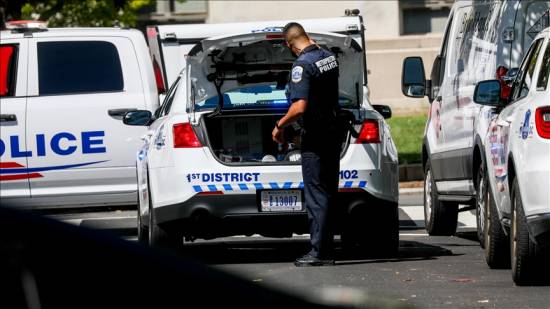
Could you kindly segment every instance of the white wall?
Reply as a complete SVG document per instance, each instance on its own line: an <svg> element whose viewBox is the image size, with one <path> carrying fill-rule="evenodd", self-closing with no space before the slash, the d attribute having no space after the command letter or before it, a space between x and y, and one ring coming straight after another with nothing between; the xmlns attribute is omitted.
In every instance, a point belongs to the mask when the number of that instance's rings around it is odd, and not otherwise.
<svg viewBox="0 0 550 309"><path fill-rule="evenodd" d="M365 20L366 32L367 38L394 37L399 35L399 6L398 1L294 1L230 1L210 0L208 3L208 16L206 20L207 23L215 23L249 21L264 20L291 19L299 19L333 17L343 16L345 9L359 9Z"/></svg>

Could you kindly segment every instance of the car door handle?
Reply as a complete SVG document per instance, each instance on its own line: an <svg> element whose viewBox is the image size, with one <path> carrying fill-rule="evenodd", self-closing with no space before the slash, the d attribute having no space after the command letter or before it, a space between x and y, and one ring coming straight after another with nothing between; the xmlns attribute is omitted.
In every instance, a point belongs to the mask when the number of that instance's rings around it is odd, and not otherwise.
<svg viewBox="0 0 550 309"><path fill-rule="evenodd" d="M138 109L134 108L122 108L120 109L112 109L108 110L109 117L110 116L123 116L128 112L132 111L136 111Z"/></svg>
<svg viewBox="0 0 550 309"><path fill-rule="evenodd" d="M0 114L0 122L9 122L16 121L17 119L16 115L14 114Z"/></svg>

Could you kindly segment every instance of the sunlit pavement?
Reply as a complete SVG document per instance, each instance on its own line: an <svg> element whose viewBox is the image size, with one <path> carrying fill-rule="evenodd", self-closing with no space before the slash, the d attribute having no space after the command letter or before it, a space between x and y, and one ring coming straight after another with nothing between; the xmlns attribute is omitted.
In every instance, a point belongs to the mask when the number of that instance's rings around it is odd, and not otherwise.
<svg viewBox="0 0 550 309"><path fill-rule="evenodd" d="M511 279L510 270L492 270L487 267L475 235L475 218L471 212L460 213L457 237L430 237L419 227L423 226L422 194L407 194L400 197L400 249L397 258L377 258L373 249L373 256L351 257L340 250L337 238L336 266L316 268L296 268L292 263L295 258L305 253L308 247L308 235L302 235L287 239L276 239L257 236L249 237L230 237L207 241L197 241L186 245L185 254L220 269L240 275L258 284L272 286L294 293L310 297L332 287L349 288L378 297L382 297L426 308L547 308L550 301L550 286L524 287L515 287ZM58 214L55 218L80 226L108 230L130 241L135 241L135 211L126 210L113 212Z"/></svg>

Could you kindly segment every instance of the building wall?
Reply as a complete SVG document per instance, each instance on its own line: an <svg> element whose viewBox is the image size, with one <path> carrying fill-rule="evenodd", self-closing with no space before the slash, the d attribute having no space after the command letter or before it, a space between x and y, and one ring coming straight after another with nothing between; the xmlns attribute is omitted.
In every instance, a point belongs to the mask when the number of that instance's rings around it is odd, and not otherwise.
<svg viewBox="0 0 550 309"><path fill-rule="evenodd" d="M208 1L208 14L206 22L211 23L284 19L300 19L344 16L345 9L359 9L365 20L366 33L368 38L394 37L400 35L399 1L353 1L211 1Z"/></svg>
<svg viewBox="0 0 550 309"><path fill-rule="evenodd" d="M400 84L403 59L408 56L421 56L424 60L426 72L430 72L432 63L439 50L445 19L445 14L454 0L421 0L337 1L255 1L190 0L181 4L173 0L174 4L158 3L156 12L150 15L149 20L154 19L158 23L204 22L209 23L223 23L267 20L321 18L343 16L346 9L359 9L364 19L366 31L367 60L372 103L390 105L396 115L404 114L425 113L428 105L426 99L411 99L402 95ZM429 34L402 35L404 34L423 32L429 32Z"/></svg>

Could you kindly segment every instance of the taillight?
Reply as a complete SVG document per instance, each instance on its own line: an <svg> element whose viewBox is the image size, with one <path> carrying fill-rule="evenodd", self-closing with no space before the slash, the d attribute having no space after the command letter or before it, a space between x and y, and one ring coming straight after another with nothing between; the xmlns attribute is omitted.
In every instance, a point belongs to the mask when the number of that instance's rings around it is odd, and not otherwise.
<svg viewBox="0 0 550 309"><path fill-rule="evenodd" d="M193 148L202 147L201 143L198 139L190 124L188 123L173 124L173 132L174 148Z"/></svg>
<svg viewBox="0 0 550 309"><path fill-rule="evenodd" d="M356 143L358 144L371 143L380 143L380 139L379 124L378 120L374 119L368 119L363 122L363 123L361 131L358 138L356 139Z"/></svg>
<svg viewBox="0 0 550 309"><path fill-rule="evenodd" d="M507 68L503 66L499 66L497 69L496 74L496 79L500 81L501 87L501 91L500 98L504 100L508 99L509 96L511 92L511 85L510 85L502 79L506 76L507 72L508 74L508 70Z"/></svg>
<svg viewBox="0 0 550 309"><path fill-rule="evenodd" d="M276 39L282 39L284 38L283 34L267 34L266 37L267 40Z"/></svg>
<svg viewBox="0 0 550 309"><path fill-rule="evenodd" d="M541 107L537 108L535 116L536 127L538 135L543 138L550 139L550 106L544 106L546 107Z"/></svg>
<svg viewBox="0 0 550 309"><path fill-rule="evenodd" d="M165 93L166 89L165 88L161 70L160 71L160 67L156 59L153 59L153 64L154 72L157 88L158 94L162 94Z"/></svg>
<svg viewBox="0 0 550 309"><path fill-rule="evenodd" d="M6 96L10 90L10 67L10 63L13 63L13 58L15 47L10 45L5 46L1 46L0 49L0 96Z"/></svg>

